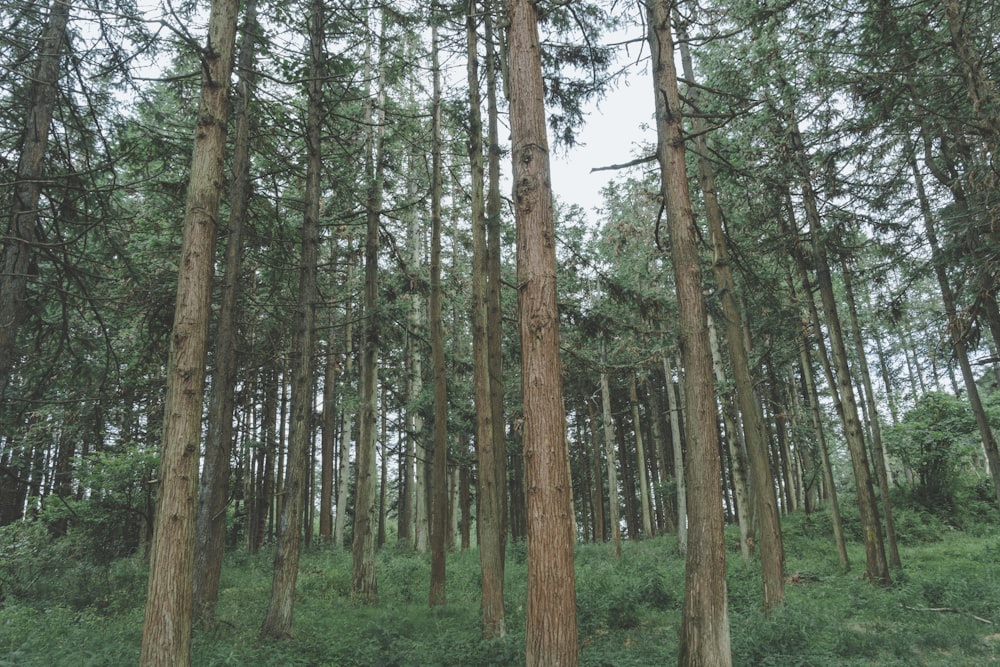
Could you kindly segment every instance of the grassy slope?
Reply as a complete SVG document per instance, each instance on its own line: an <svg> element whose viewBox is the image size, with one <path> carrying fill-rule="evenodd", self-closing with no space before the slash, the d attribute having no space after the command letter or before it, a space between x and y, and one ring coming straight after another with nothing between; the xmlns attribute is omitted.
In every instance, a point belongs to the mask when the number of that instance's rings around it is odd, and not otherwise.
<svg viewBox="0 0 1000 667"><path fill-rule="evenodd" d="M798 514L785 520L788 584L786 608L767 617L759 612L760 583L755 566L744 567L735 548L730 550L729 577L732 642L735 665L1000 665L1000 530L987 527L976 536L951 530L910 531L924 539L902 546L903 570L890 590L877 589L860 579L864 556L859 544L850 548L855 572L841 573L821 514L808 521ZM508 638L487 645L478 639L478 553L453 553L448 560L448 607L429 611L426 604L429 567L425 557L386 549L378 559L381 606L372 609L355 606L349 601L350 557L344 552L317 548L305 553L299 580L294 641L272 644L255 638L270 589L270 555L233 554L226 563L216 625L195 632L194 665L354 666L522 665L525 586L524 545L511 545L508 558ZM10 593L0 604L0 665L72 667L137 664L145 574L140 560L119 561L108 568L89 567L62 559L54 559L17 598ZM683 578L683 561L671 536L626 545L621 562L615 562L607 545L582 545L577 552L578 597L582 664L591 666L668 665L675 664ZM924 611L931 608L953 608L964 613Z"/></svg>

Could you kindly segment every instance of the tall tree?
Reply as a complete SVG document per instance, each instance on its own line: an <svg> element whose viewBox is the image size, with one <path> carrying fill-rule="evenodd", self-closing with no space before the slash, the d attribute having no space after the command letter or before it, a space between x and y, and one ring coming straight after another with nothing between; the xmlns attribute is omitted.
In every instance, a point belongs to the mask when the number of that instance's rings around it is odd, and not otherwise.
<svg viewBox="0 0 1000 667"><path fill-rule="evenodd" d="M229 85L234 56L238 8L237 0L212 0L206 46L201 50L202 78L200 102L183 225L183 235L168 368L158 498L152 548L140 663L144 666L182 667L190 664L194 543L197 485L208 333L217 218L222 191L226 132L229 109Z"/></svg>
<svg viewBox="0 0 1000 667"><path fill-rule="evenodd" d="M509 6L508 53L515 219L517 228L518 296L524 418L523 428L527 517L528 588L526 638L526 662L529 667L572 666L578 664L575 579L573 553L576 533L562 391L558 311L556 297L555 237L539 37L537 6L529 0L511 0Z"/></svg>
<svg viewBox="0 0 1000 667"><path fill-rule="evenodd" d="M493 427L494 407L489 359L488 251L484 194L483 134L480 89L477 6L476 0L470 0L466 19L469 98L469 148L471 179L471 213L473 248L472 277L472 329L476 446L479 473L477 530L481 569L481 602L482 634L484 639L494 639L505 635L504 592L504 511L503 494L505 479L496 475L499 469L497 463L498 445L494 440L495 431Z"/></svg>
<svg viewBox="0 0 1000 667"><path fill-rule="evenodd" d="M356 480L352 559L353 564L352 597L366 604L375 604L377 600L377 582L374 559L374 533L376 505L375 481L376 475L377 362L381 330L378 309L378 264L379 238L384 192L384 167L383 146L385 115L384 65L386 46L387 17L383 14L378 41L378 56L377 75L369 78L378 88L369 108L369 132L365 155L365 173L367 181L365 263L363 298L363 333L360 354L360 392L359 437L356 449ZM367 63L372 64L372 46L369 41Z"/></svg>
<svg viewBox="0 0 1000 667"><path fill-rule="evenodd" d="M271 594L260 632L261 637L283 639L291 637L296 584L303 531L303 516L309 483L313 406L312 360L316 327L315 318L319 297L317 286L320 205L321 198L323 89L325 79L325 6L322 0L310 0L308 26L309 70L306 117L306 170L297 309L292 347L292 395L287 468L278 523Z"/></svg>
<svg viewBox="0 0 1000 667"><path fill-rule="evenodd" d="M195 538L194 611L196 619L212 620L217 599L226 534L226 515L230 484L236 385L238 369L237 340L238 303L241 279L244 230L250 196L250 101L255 85L255 45L257 29L256 0L246 0L239 50L237 96L233 112L235 125L228 233L225 254L225 275L222 285L216 333L215 365L208 413L204 460L199 488Z"/></svg>
<svg viewBox="0 0 1000 667"><path fill-rule="evenodd" d="M0 399L4 398L14 365L18 330L23 317L37 224L39 203L45 170L45 160L68 21L72 7L72 0L53 0L46 25L38 46L38 63L30 84L29 99L22 130L13 197L10 206L6 233L3 239L0 269L0 375Z"/></svg>
<svg viewBox="0 0 1000 667"><path fill-rule="evenodd" d="M699 231L695 222L687 182L684 142L682 137L681 110L670 21L670 3L665 0L651 0L647 5L648 36L653 62L658 157L660 165L661 192L666 205L671 251L679 311L679 331L687 400L687 429L688 445L687 478L689 530L679 658L679 665L712 665L721 667L732 663L727 604L724 522L719 500L722 496L719 447L711 353L708 345L707 314L702 288L701 263L698 253Z"/></svg>
<svg viewBox="0 0 1000 667"><path fill-rule="evenodd" d="M830 341L830 351L842 408L841 415L853 469L863 530L866 556L866 577L874 583L888 586L891 582L866 447L853 387L841 322L834 292L826 241L813 184L809 159L796 121L791 118L788 122L788 135L797 176L799 180L810 235L815 274Z"/></svg>
<svg viewBox="0 0 1000 667"><path fill-rule="evenodd" d="M703 118L697 114L692 121L693 140L704 203L713 249L713 269L723 309L727 348L732 366L733 379L741 416L750 472L750 486L753 499L755 520L760 526L759 536L765 609L772 609L782 605L784 600L784 551L775 486L771 472L764 426L761 420L749 364L749 354L742 335L744 319L739 303L723 221L722 209L718 200L714 169L711 162ZM694 72L685 29L679 29L682 65L687 81L694 82ZM699 92L698 86L691 86L692 104L697 109Z"/></svg>
<svg viewBox="0 0 1000 667"><path fill-rule="evenodd" d="M441 216L442 182L441 97L441 77L438 46L438 27L434 16L432 28L432 71L433 81L431 158L431 229L430 288L428 302L433 381L434 409L431 492L431 573L429 601L431 606L443 605L446 601L446 563L448 528L448 506L447 378L445 373L444 342L441 300Z"/></svg>

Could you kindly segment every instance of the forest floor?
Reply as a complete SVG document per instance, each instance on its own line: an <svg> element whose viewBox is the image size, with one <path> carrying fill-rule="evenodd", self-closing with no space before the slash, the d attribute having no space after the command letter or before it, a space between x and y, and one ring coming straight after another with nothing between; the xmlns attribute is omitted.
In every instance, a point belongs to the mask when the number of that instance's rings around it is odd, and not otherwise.
<svg viewBox="0 0 1000 667"><path fill-rule="evenodd" d="M1000 527L995 522L965 533L903 513L901 527L903 569L893 573L893 586L879 589L863 579L864 556L859 542L849 546L853 569L845 574L839 566L824 513L807 518L798 513L784 519L788 602L769 616L760 611L761 588L758 564L743 565L731 530L728 575L733 658L736 665L817 666L823 665L980 666L1000 664ZM446 607L427 608L429 564L427 556L386 547L377 558L380 605L369 609L350 602L351 559L345 550L314 546L304 552L298 581L294 640L274 643L256 638L270 592L271 553L233 553L226 558L216 623L194 632L193 662L196 667L235 665L259 667L500 666L524 664L525 545L509 545L506 587L508 635L487 643L479 639L478 551L449 553ZM0 551L0 642L0 666L40 666L137 665L147 567L138 556L99 566L63 553L50 554L29 539L9 541ZM622 560L614 560L609 544L579 545L576 556L581 666L628 666L676 665L684 564L673 535L624 544Z"/></svg>

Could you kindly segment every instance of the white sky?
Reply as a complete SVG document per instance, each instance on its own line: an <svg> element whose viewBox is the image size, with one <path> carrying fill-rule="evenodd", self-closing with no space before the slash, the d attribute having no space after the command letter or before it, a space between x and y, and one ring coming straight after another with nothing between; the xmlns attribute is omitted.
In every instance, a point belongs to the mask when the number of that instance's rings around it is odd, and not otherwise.
<svg viewBox="0 0 1000 667"><path fill-rule="evenodd" d="M621 177L622 171L604 171L590 173L592 168L625 163L649 152L655 140L655 130L652 126L653 116L652 83L646 68L635 68L628 78L629 86L625 81L596 106L592 105L584 127L578 135L579 145L571 150L555 149L551 160L553 192L560 201L580 205L588 214L588 219L597 220L593 210L601 205L601 190L608 181Z"/></svg>

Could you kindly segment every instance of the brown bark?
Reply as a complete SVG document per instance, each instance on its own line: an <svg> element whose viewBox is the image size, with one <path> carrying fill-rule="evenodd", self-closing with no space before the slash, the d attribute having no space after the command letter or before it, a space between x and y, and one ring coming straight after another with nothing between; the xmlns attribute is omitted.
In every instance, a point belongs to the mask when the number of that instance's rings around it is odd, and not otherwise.
<svg viewBox="0 0 1000 667"><path fill-rule="evenodd" d="M207 46L202 52L203 73L198 120L187 195L167 379L157 513L154 528L140 662L144 666L180 667L190 664L194 543L198 468L216 227L222 190L229 87L235 44L238 3L232 0L213 0L209 17Z"/></svg>
<svg viewBox="0 0 1000 667"><path fill-rule="evenodd" d="M555 241L548 144L546 132L537 9L531 0L511 0L509 7L510 120L511 124L515 216L517 227L517 274L524 415L524 445L527 521L528 587L526 641L526 664L530 667L574 666L578 661L574 562L575 522L563 407L556 281Z"/></svg>
<svg viewBox="0 0 1000 667"><path fill-rule="evenodd" d="M887 545L889 552L889 564L891 568L902 569L902 564L898 548L889 490L889 481L881 433L881 426L861 331L853 288L853 280L848 266L842 266L842 273L851 326L862 384L871 432L873 462L879 486L885 524Z"/></svg>
<svg viewBox="0 0 1000 667"><path fill-rule="evenodd" d="M431 566L429 602L431 606L444 605L446 601L445 581L448 534L448 453L447 430L447 380L445 368L441 296L441 206L442 190L441 173L442 169L441 120L441 80L439 60L437 23L432 24L432 58L433 80L432 135L430 289L428 302L433 382L434 423L433 428L430 529L431 553Z"/></svg>
<svg viewBox="0 0 1000 667"><path fill-rule="evenodd" d="M601 354L602 368L600 380L602 403L602 414L609 493L609 524L614 556L620 559L621 553L620 502L619 498L617 468L615 461L615 445L616 441L614 423L612 416L605 344L602 339L601 346Z"/></svg>
<svg viewBox="0 0 1000 667"><path fill-rule="evenodd" d="M474 400L476 415L476 448L479 472L477 533L481 568L481 619L483 640L493 639L505 636L504 589L504 478L498 475L498 445L495 441L493 386L490 379L488 256L485 203L484 197L483 130L479 81L479 66L476 0L470 0L466 19L469 97L470 109L469 147L471 178L471 207L473 250L472 267L472 329L474 388Z"/></svg>
<svg viewBox="0 0 1000 667"><path fill-rule="evenodd" d="M654 536L651 501L650 486L648 476L645 448L642 435L641 423L639 413L639 403L636 380L633 372L630 379L629 396L633 420L633 427L635 440L639 489L640 511L642 523L642 536L648 538Z"/></svg>
<svg viewBox="0 0 1000 667"><path fill-rule="evenodd" d="M296 324L292 347L292 396L287 469L278 524L270 600L260 631L260 637L283 639L291 637L296 584L303 531L303 517L310 477L309 473L313 409L312 356L315 334L315 313L319 298L317 287L321 174L322 162L321 146L322 84L325 80L324 63L324 6L322 0L312 0L310 7L309 29L310 73L306 118L306 141L307 165L304 197L305 205L301 235L301 251Z"/></svg>
<svg viewBox="0 0 1000 667"><path fill-rule="evenodd" d="M384 66L386 43L384 36L387 17L382 16L382 34L378 39L379 64L373 84L379 87L372 103L375 113L370 112L371 127L366 148L366 174L368 181L366 209L365 266L363 296L363 315L364 329L360 353L360 390L359 435L356 450L356 478L352 558L352 598L364 604L373 605L377 603L377 581L374 558L374 525L376 521L376 425L377 403L377 359L380 340L380 326L376 306L378 298L378 265L379 237L384 191L383 136L385 105ZM371 43L367 61L371 64Z"/></svg>
<svg viewBox="0 0 1000 667"><path fill-rule="evenodd" d="M250 192L250 120L247 110L254 83L256 0L248 0L245 9L239 56L237 95L234 111L235 127L228 236L225 254L225 277L223 281L216 332L216 366L212 384L203 464L199 490L196 522L193 602L195 619L207 621L213 618L218 594L226 535L226 515L231 473L230 462L233 440L233 422L238 361L236 345L244 228Z"/></svg>
<svg viewBox="0 0 1000 667"><path fill-rule="evenodd" d="M687 553L687 532L688 525L687 496L685 478L685 467L683 451L683 417L682 400L679 400L674 388L673 369L668 353L664 352L661 359L666 380L668 409L670 414L671 435L673 453L674 475L676 487L677 525L678 548L681 553Z"/></svg>
<svg viewBox="0 0 1000 667"><path fill-rule="evenodd" d="M708 344L707 315L702 286L701 261L698 252L699 231L695 223L688 187L681 123L681 107L670 30L669 3L665 0L654 0L647 7L649 39L654 73L654 89L662 195L666 204L671 253L679 313L679 337L685 375L687 410L688 463L687 468L688 511L691 530L688 535L684 600L680 633L679 664L723 667L732 664L727 603L724 520L718 500L722 497L719 447L711 354Z"/></svg>
<svg viewBox="0 0 1000 667"><path fill-rule="evenodd" d="M866 577L874 583L889 586L891 582L865 443L853 389L839 313L837 308L823 230L812 182L808 158L796 122L791 120L788 128L792 152L797 168L812 245L812 255L815 266L817 286L819 290L830 342L830 350L841 401L844 431L850 453L855 480L866 554Z"/></svg>

